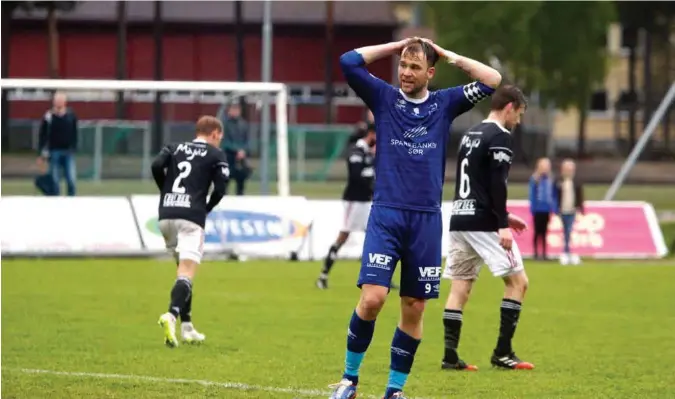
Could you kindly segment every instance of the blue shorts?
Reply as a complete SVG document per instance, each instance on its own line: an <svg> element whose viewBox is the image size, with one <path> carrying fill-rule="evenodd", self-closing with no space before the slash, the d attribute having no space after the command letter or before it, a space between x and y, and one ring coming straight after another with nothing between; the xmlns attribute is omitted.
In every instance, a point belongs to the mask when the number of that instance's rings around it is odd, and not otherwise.
<svg viewBox="0 0 675 399"><path fill-rule="evenodd" d="M398 261L401 260L400 296L422 299L438 299L441 275L442 231L442 212L427 212L401 209L372 205L367 225L360 272L357 285L369 284L389 287Z"/></svg>

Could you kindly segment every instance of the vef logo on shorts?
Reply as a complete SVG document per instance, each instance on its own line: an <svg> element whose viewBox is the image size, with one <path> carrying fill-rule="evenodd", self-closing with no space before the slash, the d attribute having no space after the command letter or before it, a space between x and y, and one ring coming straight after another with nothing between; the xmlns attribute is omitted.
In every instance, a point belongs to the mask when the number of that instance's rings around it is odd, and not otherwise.
<svg viewBox="0 0 675 399"><path fill-rule="evenodd" d="M387 270L391 270L390 264L392 257L387 255L375 253L368 253L369 261L365 266L372 268L377 268Z"/></svg>
<svg viewBox="0 0 675 399"><path fill-rule="evenodd" d="M441 266L428 266L426 267L419 267L419 281L439 281L441 274Z"/></svg>

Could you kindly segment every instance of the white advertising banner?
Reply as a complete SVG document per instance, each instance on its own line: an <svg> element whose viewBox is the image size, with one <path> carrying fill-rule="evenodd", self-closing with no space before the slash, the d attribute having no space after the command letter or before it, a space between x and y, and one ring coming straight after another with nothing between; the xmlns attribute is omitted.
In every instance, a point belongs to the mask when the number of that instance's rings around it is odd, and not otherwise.
<svg viewBox="0 0 675 399"><path fill-rule="evenodd" d="M53 197L7 196L2 198L0 206L0 215L2 222L2 254L13 255L68 254L83 255L140 253L142 248L129 201L124 197Z"/></svg>
<svg viewBox="0 0 675 399"><path fill-rule="evenodd" d="M301 253L301 259L321 259L326 256L331 245L333 245L339 233L343 226L344 218L344 208L341 200L310 200L309 204L312 214L315 214L311 232L311 252ZM357 259L361 257L365 233L363 232L353 232L338 253L338 258L351 259Z"/></svg>
<svg viewBox="0 0 675 399"><path fill-rule="evenodd" d="M205 240L204 249L205 253L215 253L233 250L238 254L259 258L276 257L288 258L292 252L299 252L307 244L308 230L311 223L313 214L308 211L308 201L303 197L227 196L208 216L205 226ZM163 238L158 229L158 213L159 195L141 195L131 197L144 245L151 252L163 251L165 247Z"/></svg>
<svg viewBox="0 0 675 399"><path fill-rule="evenodd" d="M165 252L164 240L158 229L157 215L159 195L140 195L130 197L59 197L3 196L0 206L2 229L0 233L2 254L11 256L106 255L131 255L156 254ZM308 200L303 197L246 197L225 197L216 209L209 214L205 227L205 252L213 254L231 252L255 258L288 258L295 253L300 260L319 260L324 258L343 226L344 208L341 200ZM650 204L633 202L601 202L587 201L585 215L578 215L571 235L573 251L581 256L603 258L637 258L662 257L668 253L653 209ZM353 232L337 255L344 259L357 259L361 257L365 236L364 232ZM562 246L562 229L558 217L552 217L548 239L551 254L556 255ZM443 202L442 207L443 228L442 257L448 254L448 231L452 202ZM528 205L526 201L509 201L508 210L530 222ZM515 237L524 256L531 256L532 239L530 230Z"/></svg>

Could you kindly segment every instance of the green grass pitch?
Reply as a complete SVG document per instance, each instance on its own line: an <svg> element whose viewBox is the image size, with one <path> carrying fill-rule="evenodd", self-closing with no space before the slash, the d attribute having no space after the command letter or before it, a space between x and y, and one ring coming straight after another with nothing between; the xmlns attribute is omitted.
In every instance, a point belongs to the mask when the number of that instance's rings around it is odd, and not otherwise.
<svg viewBox="0 0 675 399"><path fill-rule="evenodd" d="M116 259L4 260L2 270L2 398L273 398L325 397L326 385L338 381L342 370L347 324L359 293L354 284L358 268L357 261L338 261L331 277L331 289L323 293L312 286L320 266L318 262L249 261L240 263L205 261L195 281L194 317L196 326L208 335L205 345L166 349L156 318L165 311L176 268L168 261ZM478 373L441 372L442 308L449 284L444 280L441 300L429 302L425 318L425 337L417 355L406 391L414 398L668 398L675 394L675 263L672 259L661 261L587 261L582 267L562 267L554 263L526 263L531 282L515 340L515 348L521 357L537 365L532 373L491 370L488 359L496 339L502 283L484 270L466 311L460 349L463 357L482 368ZM398 298L394 291L377 322L375 336L361 371L360 399L381 397L387 379L390 341L398 316ZM49 373L27 372L46 369Z"/></svg>

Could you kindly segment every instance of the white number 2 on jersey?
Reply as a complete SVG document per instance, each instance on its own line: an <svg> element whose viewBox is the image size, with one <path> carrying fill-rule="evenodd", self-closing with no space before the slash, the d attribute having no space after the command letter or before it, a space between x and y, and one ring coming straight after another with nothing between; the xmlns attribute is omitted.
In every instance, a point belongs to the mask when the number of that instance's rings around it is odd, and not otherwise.
<svg viewBox="0 0 675 399"><path fill-rule="evenodd" d="M184 186L181 185L181 181L188 176L191 172L191 166L190 162L186 161L181 162L176 165L180 171L179 175L175 178L172 188L172 192L175 193L184 194L186 190Z"/></svg>
<svg viewBox="0 0 675 399"><path fill-rule="evenodd" d="M470 181L469 176L466 172L466 168L468 167L469 163L468 158L464 158L460 164L460 171L459 194L461 198L465 199L469 196L470 192Z"/></svg>

